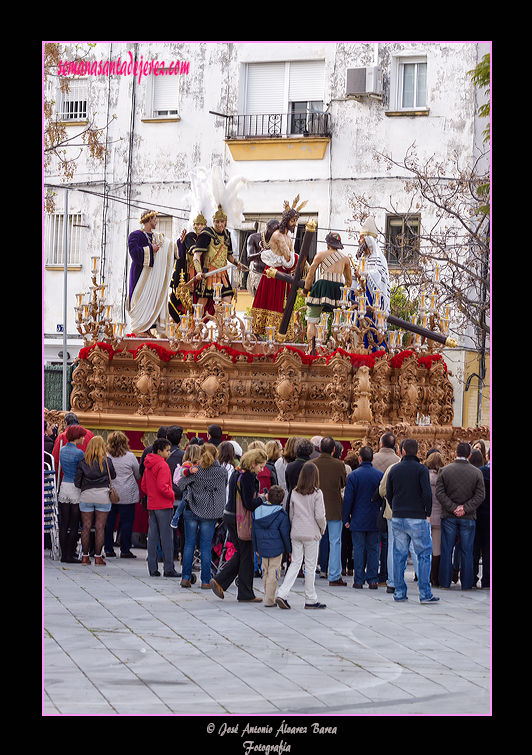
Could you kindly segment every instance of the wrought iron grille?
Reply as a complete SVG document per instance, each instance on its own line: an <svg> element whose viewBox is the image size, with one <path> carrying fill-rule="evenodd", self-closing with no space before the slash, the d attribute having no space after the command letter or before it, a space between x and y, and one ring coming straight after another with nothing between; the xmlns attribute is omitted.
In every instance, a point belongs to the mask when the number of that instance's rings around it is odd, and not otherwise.
<svg viewBox="0 0 532 755"><path fill-rule="evenodd" d="M305 112L301 113L294 112L290 113L278 113L229 116L226 121L225 139L232 139L261 137L266 138L277 138L291 136L313 136L330 137L330 114L319 112Z"/></svg>

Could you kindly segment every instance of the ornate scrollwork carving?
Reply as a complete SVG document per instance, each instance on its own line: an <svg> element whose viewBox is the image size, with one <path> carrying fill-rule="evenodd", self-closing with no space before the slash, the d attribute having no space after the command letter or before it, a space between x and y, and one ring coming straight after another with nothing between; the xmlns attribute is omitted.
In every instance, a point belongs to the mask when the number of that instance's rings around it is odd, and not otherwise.
<svg viewBox="0 0 532 755"><path fill-rule="evenodd" d="M371 424L373 419L371 408L371 384L369 367L365 366L360 366L355 375L353 386L352 402L354 407L352 418L357 424L366 425Z"/></svg>
<svg viewBox="0 0 532 755"><path fill-rule="evenodd" d="M325 386L325 393L329 398L330 419L334 422L344 422L348 420L348 415L350 404L352 386L350 380L351 367L349 359L339 354L331 360L329 365L332 370L333 380Z"/></svg>
<svg viewBox="0 0 532 755"><path fill-rule="evenodd" d="M399 418L408 423L413 423L417 417L419 394L417 384L417 357L413 355L404 360L399 372L398 383L400 390Z"/></svg>
<svg viewBox="0 0 532 755"><path fill-rule="evenodd" d="M154 413L158 406L158 396L161 379L161 370L157 354L145 345L138 352L136 359L137 365L137 378L134 383L134 387L138 405L137 414L145 415Z"/></svg>
<svg viewBox="0 0 532 755"><path fill-rule="evenodd" d="M300 398L302 390L301 379L301 371L302 363L300 357L289 351L283 350L276 360L277 372L277 378L273 387L275 399L275 403L279 411L277 420L288 421L293 421L298 414Z"/></svg>

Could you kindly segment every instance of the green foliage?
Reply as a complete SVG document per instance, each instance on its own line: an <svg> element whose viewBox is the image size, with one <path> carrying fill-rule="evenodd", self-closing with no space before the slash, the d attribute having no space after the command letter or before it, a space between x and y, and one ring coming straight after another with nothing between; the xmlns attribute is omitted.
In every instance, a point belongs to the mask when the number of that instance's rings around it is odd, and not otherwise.
<svg viewBox="0 0 532 755"><path fill-rule="evenodd" d="M480 88L485 88L485 93L487 97L490 92L490 53L486 53L476 67L468 72L474 85ZM481 117L488 117L490 114L490 101L489 101L478 108L478 115ZM483 132L485 142L490 141L490 127L488 123L487 127Z"/></svg>
<svg viewBox="0 0 532 755"><path fill-rule="evenodd" d="M417 315L418 309L418 300L412 301L408 298L407 291L401 286L397 286L391 290L390 307L390 313L396 317L411 322L413 316ZM404 332L401 345L405 346L408 340L409 332ZM401 330L398 326L388 324L387 327L390 330Z"/></svg>
<svg viewBox="0 0 532 755"><path fill-rule="evenodd" d="M390 314L407 321L412 322L412 316L416 315L418 310L418 302L410 300L405 290L402 286L397 286L391 290L390 309ZM399 329L395 326L389 326L390 329Z"/></svg>
<svg viewBox="0 0 532 755"><path fill-rule="evenodd" d="M486 53L476 67L468 72L474 85L480 88L485 88L485 94L487 97L490 93L490 54ZM477 196L487 198L487 202L478 208L476 214L490 215L490 209L489 201L490 187L490 183L483 183L477 189ZM490 100L478 108L478 113L479 117L488 117L490 114ZM490 125L489 122L486 128L483 132L484 142L490 141Z"/></svg>

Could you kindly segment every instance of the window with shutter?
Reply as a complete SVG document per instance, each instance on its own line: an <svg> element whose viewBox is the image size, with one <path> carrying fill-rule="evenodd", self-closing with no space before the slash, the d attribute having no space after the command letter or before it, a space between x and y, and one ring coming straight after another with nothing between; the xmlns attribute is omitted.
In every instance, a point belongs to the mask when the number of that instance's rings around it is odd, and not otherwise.
<svg viewBox="0 0 532 755"><path fill-rule="evenodd" d="M153 76L153 104L152 111L154 117L178 115L179 77L171 76L164 76Z"/></svg>
<svg viewBox="0 0 532 755"><path fill-rule="evenodd" d="M54 213L46 216L45 225L45 241L46 263L47 267L64 267L64 221L65 217L64 213ZM81 213L68 213L68 250L67 265L75 267L81 266L81 261L82 241L81 232L84 225Z"/></svg>
<svg viewBox="0 0 532 755"><path fill-rule="evenodd" d="M305 101L319 101L323 102L324 92L324 60L318 61L297 61L289 63L289 79L288 102Z"/></svg>
<svg viewBox="0 0 532 755"><path fill-rule="evenodd" d="M265 63L252 63L247 66L246 95L246 110L244 124L244 133L248 136L279 136L291 134L317 133L319 129L318 122L312 113L322 113L323 109L325 64L323 60Z"/></svg>

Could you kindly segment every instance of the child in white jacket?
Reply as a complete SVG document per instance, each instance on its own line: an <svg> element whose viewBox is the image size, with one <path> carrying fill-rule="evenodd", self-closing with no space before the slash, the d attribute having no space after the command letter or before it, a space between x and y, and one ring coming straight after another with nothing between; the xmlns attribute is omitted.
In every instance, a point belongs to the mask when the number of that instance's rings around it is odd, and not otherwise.
<svg viewBox="0 0 532 755"><path fill-rule="evenodd" d="M289 609L287 597L295 581L304 559L305 565L305 609L321 609L327 606L318 602L315 587L315 574L320 541L327 526L323 495L319 487L319 475L317 466L309 461L302 467L296 488L292 492L290 501L289 514L291 525L290 537L292 542L292 560L283 582L278 590L275 602L280 608Z"/></svg>

